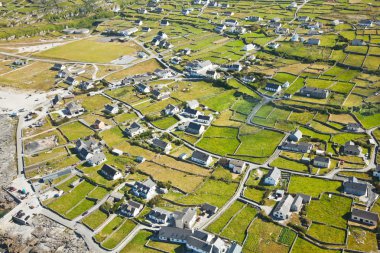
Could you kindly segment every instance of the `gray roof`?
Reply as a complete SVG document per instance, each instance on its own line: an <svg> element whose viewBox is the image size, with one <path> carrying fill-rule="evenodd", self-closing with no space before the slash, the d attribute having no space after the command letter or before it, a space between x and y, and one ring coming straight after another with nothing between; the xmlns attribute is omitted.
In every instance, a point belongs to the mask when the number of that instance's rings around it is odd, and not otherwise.
<svg viewBox="0 0 380 253"><path fill-rule="evenodd" d="M352 152L356 153L360 152L359 146L352 142L353 141L349 141L345 143L344 148L344 152Z"/></svg>
<svg viewBox="0 0 380 253"><path fill-rule="evenodd" d="M350 192L354 191L355 192L359 192L363 194L367 191L367 187L368 187L366 183L362 183L352 180L348 180L350 181L343 182L344 190Z"/></svg>
<svg viewBox="0 0 380 253"><path fill-rule="evenodd" d="M100 163L101 162L105 160L106 158L105 154L102 152L98 152L100 153L96 153L89 159L89 163L90 162L94 164Z"/></svg>
<svg viewBox="0 0 380 253"><path fill-rule="evenodd" d="M189 223L196 215L196 210L193 208L187 208L182 212L176 213L175 222L177 227L183 227L184 225Z"/></svg>
<svg viewBox="0 0 380 253"><path fill-rule="evenodd" d="M201 128L202 126L202 125L192 122L191 121L187 127L187 129L192 129L198 132Z"/></svg>
<svg viewBox="0 0 380 253"><path fill-rule="evenodd" d="M209 156L209 155L200 151L196 150L192 153L192 157L196 159L201 160L205 162L208 160Z"/></svg>
<svg viewBox="0 0 380 253"><path fill-rule="evenodd" d="M144 181L140 182L136 182L135 184L136 186L149 189L156 186L156 183L149 178Z"/></svg>
<svg viewBox="0 0 380 253"><path fill-rule="evenodd" d="M281 171L277 168L276 167L270 171L267 176L268 177L272 178L276 181L280 179L281 177Z"/></svg>
<svg viewBox="0 0 380 253"><path fill-rule="evenodd" d="M105 164L103 165L101 170L105 172L109 175L112 176L119 172L116 168L107 164Z"/></svg>
<svg viewBox="0 0 380 253"><path fill-rule="evenodd" d="M279 211L283 213L289 213L294 200L294 198L290 195L288 195L280 201L276 206L273 211L273 212L277 212Z"/></svg>
<svg viewBox="0 0 380 253"><path fill-rule="evenodd" d="M159 237L163 237L168 238L180 240L186 240L188 237L192 235L192 231L191 230L174 227L161 227L158 234Z"/></svg>
<svg viewBox="0 0 380 253"><path fill-rule="evenodd" d="M202 240L192 236L191 236L187 238L187 244L193 247L202 251L203 252L212 252L212 250L213 246Z"/></svg>
<svg viewBox="0 0 380 253"><path fill-rule="evenodd" d="M295 196L297 199L297 196L301 196L303 201L301 201L305 204L310 202L311 200L311 196L305 194L299 193Z"/></svg>
<svg viewBox="0 0 380 253"><path fill-rule="evenodd" d="M363 210L354 208L352 210L352 215L360 217L364 219L370 220L376 222L378 221L378 214L376 213Z"/></svg>
<svg viewBox="0 0 380 253"><path fill-rule="evenodd" d="M195 115L198 111L197 110L186 107L184 110L184 112L188 114L192 114Z"/></svg>
<svg viewBox="0 0 380 253"><path fill-rule="evenodd" d="M303 201L302 197L300 195L296 195L292 204L292 209L297 209L302 205Z"/></svg>
<svg viewBox="0 0 380 253"><path fill-rule="evenodd" d="M276 90L280 87L282 87L280 85L272 83L267 83L265 88L276 89Z"/></svg>
<svg viewBox="0 0 380 253"><path fill-rule="evenodd" d="M201 210L203 210L207 212L210 212L215 213L218 209L218 207L211 205L207 203L205 203L201 205Z"/></svg>
<svg viewBox="0 0 380 253"><path fill-rule="evenodd" d="M326 157L318 156L317 155L314 159L314 161L318 162L327 163L331 160L330 159Z"/></svg>
<svg viewBox="0 0 380 253"><path fill-rule="evenodd" d="M164 149L170 144L157 138L155 138L154 140L153 138L152 144L157 147L163 149Z"/></svg>

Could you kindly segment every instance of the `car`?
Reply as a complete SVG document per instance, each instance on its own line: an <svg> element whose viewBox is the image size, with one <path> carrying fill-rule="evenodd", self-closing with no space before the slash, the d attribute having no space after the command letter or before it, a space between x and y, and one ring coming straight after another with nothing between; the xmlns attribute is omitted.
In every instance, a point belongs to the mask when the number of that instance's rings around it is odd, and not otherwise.
<svg viewBox="0 0 380 253"><path fill-rule="evenodd" d="M86 211L81 215L84 216L88 214L88 211Z"/></svg>

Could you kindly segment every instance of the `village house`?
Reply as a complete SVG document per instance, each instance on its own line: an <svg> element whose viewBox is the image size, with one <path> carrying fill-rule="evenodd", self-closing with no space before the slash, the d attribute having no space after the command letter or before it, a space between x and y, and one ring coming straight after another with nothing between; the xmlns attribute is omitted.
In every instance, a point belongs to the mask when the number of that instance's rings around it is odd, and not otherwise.
<svg viewBox="0 0 380 253"><path fill-rule="evenodd" d="M155 75L159 78L161 78L166 79L172 77L173 75L172 71L169 69L156 69L154 72Z"/></svg>
<svg viewBox="0 0 380 253"><path fill-rule="evenodd" d="M310 38L306 41L306 44L311 45L320 45L320 39Z"/></svg>
<svg viewBox="0 0 380 253"><path fill-rule="evenodd" d="M65 79L64 83L69 84L67 85L71 85L73 86L78 84L78 81L73 77L69 76Z"/></svg>
<svg viewBox="0 0 380 253"><path fill-rule="evenodd" d="M280 44L275 42L271 42L268 44L268 48L273 49L277 49L280 45Z"/></svg>
<svg viewBox="0 0 380 253"><path fill-rule="evenodd" d="M219 33L224 33L222 32L226 29L226 25L222 24L218 24L220 25L217 25L214 29L215 32L221 34Z"/></svg>
<svg viewBox="0 0 380 253"><path fill-rule="evenodd" d="M168 20L164 19L162 21L161 19L160 26L169 26L170 24Z"/></svg>
<svg viewBox="0 0 380 253"><path fill-rule="evenodd" d="M111 180L116 180L123 177L120 171L114 167L107 164L104 164L101 169L100 172L106 179Z"/></svg>
<svg viewBox="0 0 380 253"><path fill-rule="evenodd" d="M171 212L168 211L163 209L159 208L156 207L150 211L148 215L148 219L153 222L159 224L164 224L168 223L170 218L171 218Z"/></svg>
<svg viewBox="0 0 380 253"><path fill-rule="evenodd" d="M190 134L199 135L203 133L205 129L203 125L195 123L196 122L190 122L187 127L186 126L185 132Z"/></svg>
<svg viewBox="0 0 380 253"><path fill-rule="evenodd" d="M65 78L69 75L64 71L59 71L56 76L58 78Z"/></svg>
<svg viewBox="0 0 380 253"><path fill-rule="evenodd" d="M185 208L182 212L174 212L173 215L174 219L174 223L175 227L179 228L190 229L194 226L197 216L197 212L195 208L191 207L187 207L189 208Z"/></svg>
<svg viewBox="0 0 380 253"><path fill-rule="evenodd" d="M303 204L303 200L302 196L298 195L297 194L294 198L294 200L291 206L290 211L293 212L297 212L301 211L302 206Z"/></svg>
<svg viewBox="0 0 380 253"><path fill-rule="evenodd" d="M98 119L94 120L96 121L90 126L94 129L99 130L103 130L106 126L106 124L102 121Z"/></svg>
<svg viewBox="0 0 380 253"><path fill-rule="evenodd" d="M220 74L215 70L207 70L204 76L206 76L204 77L212 80L215 80L219 78L220 78Z"/></svg>
<svg viewBox="0 0 380 253"><path fill-rule="evenodd" d="M360 125L357 123L349 123L346 125L346 129L347 131L356 132L360 129Z"/></svg>
<svg viewBox="0 0 380 253"><path fill-rule="evenodd" d="M135 20L134 23L135 25L140 26L144 23L143 22L142 20Z"/></svg>
<svg viewBox="0 0 380 253"><path fill-rule="evenodd" d="M331 21L331 25L334 26L336 26L340 24L340 20L336 19L336 20Z"/></svg>
<svg viewBox="0 0 380 253"><path fill-rule="evenodd" d="M169 153L172 148L172 146L170 142L166 142L161 140L157 138L156 138L152 140L152 145L156 148L157 148L163 152L167 154Z"/></svg>
<svg viewBox="0 0 380 253"><path fill-rule="evenodd" d="M152 92L152 94L153 98L160 101L163 100L170 98L170 93L171 92L167 91L166 92L159 89L154 89Z"/></svg>
<svg viewBox="0 0 380 253"><path fill-rule="evenodd" d="M242 65L240 64L227 64L223 65L220 67L226 71L236 72L240 72L242 69Z"/></svg>
<svg viewBox="0 0 380 253"><path fill-rule="evenodd" d="M297 19L298 21L303 22L308 22L310 20L309 16L299 16Z"/></svg>
<svg viewBox="0 0 380 253"><path fill-rule="evenodd" d="M151 30L151 28L149 27L142 27L141 30L143 32L150 32Z"/></svg>
<svg viewBox="0 0 380 253"><path fill-rule="evenodd" d="M289 194L279 202L277 204L273 210L273 217L274 217L281 220L285 220L289 218L291 214L291 208L294 201L294 198Z"/></svg>
<svg viewBox="0 0 380 253"><path fill-rule="evenodd" d="M67 104L65 112L68 115L73 116L77 116L83 114L85 111L85 109L80 105L74 102L71 102Z"/></svg>
<svg viewBox="0 0 380 253"><path fill-rule="evenodd" d="M224 21L224 25L229 27L238 26L239 24L240 23L236 20L232 19L227 19Z"/></svg>
<svg viewBox="0 0 380 253"><path fill-rule="evenodd" d="M82 90L87 91L94 88L94 86L92 82L85 81L81 81L79 85L79 88Z"/></svg>
<svg viewBox="0 0 380 253"><path fill-rule="evenodd" d="M205 115L198 115L196 121L196 122L207 125L210 125L213 119L213 118L212 114L211 114L207 116Z"/></svg>
<svg viewBox="0 0 380 253"><path fill-rule="evenodd" d="M361 147L353 142L351 141L347 141L342 148L342 150L345 155L349 155L358 156L361 154Z"/></svg>
<svg viewBox="0 0 380 253"><path fill-rule="evenodd" d="M190 108L191 109L197 109L195 108L199 107L199 102L196 100L191 100L186 102L186 107Z"/></svg>
<svg viewBox="0 0 380 253"><path fill-rule="evenodd" d="M107 159L104 153L102 152L96 152L98 153L94 153L91 157L87 159L87 164L92 167L97 166L107 161Z"/></svg>
<svg viewBox="0 0 380 253"><path fill-rule="evenodd" d="M113 115L118 113L119 112L119 108L117 104L112 105L108 104L107 103L104 107L104 112L107 114L109 114Z"/></svg>
<svg viewBox="0 0 380 253"><path fill-rule="evenodd" d="M142 83L141 83L137 85L136 88L138 92L145 94L149 93L151 91L150 86Z"/></svg>
<svg viewBox="0 0 380 253"><path fill-rule="evenodd" d="M80 158L86 160L90 158L93 154L101 152L102 145L101 142L100 142L93 138L89 138L82 140L83 139L78 139L75 144L75 149L77 153Z"/></svg>
<svg viewBox="0 0 380 253"><path fill-rule="evenodd" d="M188 107L186 107L182 112L182 114L184 117L195 118L199 115L200 115L200 112L198 110L192 109Z"/></svg>
<svg viewBox="0 0 380 253"><path fill-rule="evenodd" d="M197 150L195 150L192 154L191 158L190 156L191 161L192 161L201 165L206 166L208 167L212 162L213 160L211 156L207 154Z"/></svg>
<svg viewBox="0 0 380 253"><path fill-rule="evenodd" d="M136 217L140 212L143 208L143 204L140 203L132 200L128 200L126 204L120 206L119 211L120 214L126 217Z"/></svg>
<svg viewBox="0 0 380 253"><path fill-rule="evenodd" d="M300 92L299 92L301 96L314 98L321 99L325 99L327 98L329 94L329 90L325 89L321 89L312 87L305 87L301 88Z"/></svg>
<svg viewBox="0 0 380 253"><path fill-rule="evenodd" d="M313 164L315 167L324 168L329 168L330 166L330 158L320 156L316 156L313 160Z"/></svg>
<svg viewBox="0 0 380 253"><path fill-rule="evenodd" d="M380 178L380 165L377 165L374 171L373 172L373 176L378 178L379 180Z"/></svg>
<svg viewBox="0 0 380 253"><path fill-rule="evenodd" d="M351 212L351 220L355 222L362 223L366 225L375 226L377 226L379 217L377 213L367 211L359 209L353 208Z"/></svg>
<svg viewBox="0 0 380 253"><path fill-rule="evenodd" d="M194 60L196 61L189 62L185 67L185 69L190 77L201 77L209 70L215 69L211 61L207 60L208 61L200 61Z"/></svg>
<svg viewBox="0 0 380 253"><path fill-rule="evenodd" d="M367 183L363 183L358 181L357 178L353 177L350 177L347 181L343 182L344 192L347 194L358 196L367 196L368 192L368 187Z"/></svg>
<svg viewBox="0 0 380 253"><path fill-rule="evenodd" d="M373 21L368 19L363 19L365 20L360 20L358 24L360 26L365 28L372 27L373 25Z"/></svg>
<svg viewBox="0 0 380 253"><path fill-rule="evenodd" d="M302 138L302 133L299 129L295 131L290 134L288 138L289 141L296 142L300 141Z"/></svg>
<svg viewBox="0 0 380 253"><path fill-rule="evenodd" d="M264 180L264 184L273 186L277 185L281 178L281 171L277 168L275 167L267 174Z"/></svg>
<svg viewBox="0 0 380 253"><path fill-rule="evenodd" d="M228 164L228 168L234 173L238 174L242 174L244 171L246 166L246 162L238 160L230 159Z"/></svg>
<svg viewBox="0 0 380 253"><path fill-rule="evenodd" d="M132 137L136 136L144 132L145 130L145 128L141 126L141 125L136 122L133 122L130 126L125 129L125 131L124 131L127 136Z"/></svg>
<svg viewBox="0 0 380 253"><path fill-rule="evenodd" d="M281 85L276 84L272 83L267 83L265 87L265 90L277 93L281 91Z"/></svg>
<svg viewBox="0 0 380 253"><path fill-rule="evenodd" d="M132 194L143 199L145 199L150 200L156 193L157 184L149 178L144 181L140 182L135 182L135 183L131 190Z"/></svg>
<svg viewBox="0 0 380 253"><path fill-rule="evenodd" d="M364 40L358 39L354 39L353 41L352 39L351 45L354 46L366 46L366 42L362 41Z"/></svg>
<svg viewBox="0 0 380 253"><path fill-rule="evenodd" d="M258 22L263 20L261 17L257 16L248 16L250 17L246 17L245 20L248 21L254 22Z"/></svg>
<svg viewBox="0 0 380 253"><path fill-rule="evenodd" d="M312 150L313 146L312 144L304 142L296 143L285 142L281 144L281 149L286 150L292 151L295 152L304 153L304 154L308 153Z"/></svg>
<svg viewBox="0 0 380 253"><path fill-rule="evenodd" d="M187 229L183 229L175 227L161 227L158 233L158 238L163 241L169 241L175 243L186 243L189 236L192 235L192 230Z"/></svg>
<svg viewBox="0 0 380 253"><path fill-rule="evenodd" d="M66 66L62 64L56 63L55 63L52 68L52 70L59 71L65 70L66 68Z"/></svg>
<svg viewBox="0 0 380 253"><path fill-rule="evenodd" d="M164 115L169 116L174 115L178 113L179 113L179 108L177 106L170 104L169 104L162 110L164 111L162 111Z"/></svg>
<svg viewBox="0 0 380 253"><path fill-rule="evenodd" d="M218 207L211 205L207 203L205 203L201 205L200 210L204 213L208 214L210 216L214 215L218 211Z"/></svg>

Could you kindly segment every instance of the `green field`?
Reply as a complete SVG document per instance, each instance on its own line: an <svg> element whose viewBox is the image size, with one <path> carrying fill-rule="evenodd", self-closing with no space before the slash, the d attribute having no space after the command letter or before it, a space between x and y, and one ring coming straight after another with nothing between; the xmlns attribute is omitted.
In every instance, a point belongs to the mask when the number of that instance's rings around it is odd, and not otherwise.
<svg viewBox="0 0 380 253"><path fill-rule="evenodd" d="M230 219L244 207L244 205L242 202L236 201L214 222L206 228L206 230L216 234L220 233Z"/></svg>
<svg viewBox="0 0 380 253"><path fill-rule="evenodd" d="M67 124L63 126L60 127L60 129L67 138L71 141L86 137L91 135L95 133L90 129L85 126L79 122L72 122L74 123Z"/></svg>
<svg viewBox="0 0 380 253"><path fill-rule="evenodd" d="M92 229L95 229L101 225L108 217L108 215L100 210L99 209L86 216L82 221L82 222Z"/></svg>
<svg viewBox="0 0 380 253"><path fill-rule="evenodd" d="M320 193L327 192L338 192L338 191L341 186L341 182L337 181L332 181L314 178L308 177L296 176L292 176L290 180L290 182L288 190L290 193L303 193L309 195L313 197L318 197Z"/></svg>

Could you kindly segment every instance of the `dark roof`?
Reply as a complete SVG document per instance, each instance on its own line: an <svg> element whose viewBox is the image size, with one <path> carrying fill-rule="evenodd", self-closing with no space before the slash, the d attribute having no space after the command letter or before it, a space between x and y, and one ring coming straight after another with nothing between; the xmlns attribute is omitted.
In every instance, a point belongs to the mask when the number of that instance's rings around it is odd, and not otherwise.
<svg viewBox="0 0 380 253"><path fill-rule="evenodd" d="M345 143L344 148L344 152L353 152L357 153L360 152L359 146L354 144L352 141L349 141Z"/></svg>
<svg viewBox="0 0 380 253"><path fill-rule="evenodd" d="M184 110L185 113L190 114L194 114L195 115L198 111L194 109L192 109L188 107L187 106Z"/></svg>
<svg viewBox="0 0 380 253"><path fill-rule="evenodd" d="M103 165L101 170L108 174L108 175L113 176L117 173L118 173L118 170L115 168L107 164L105 164Z"/></svg>
<svg viewBox="0 0 380 253"><path fill-rule="evenodd" d="M212 118L210 116L202 115L198 115L198 119L203 120L209 120Z"/></svg>
<svg viewBox="0 0 380 253"><path fill-rule="evenodd" d="M205 212L210 212L215 213L218 209L218 207L211 205L207 203L204 203L203 205L202 203L201 210L207 211Z"/></svg>
<svg viewBox="0 0 380 253"><path fill-rule="evenodd" d="M206 162L208 160L209 156L209 155L200 151L196 150L195 150L192 155L192 157Z"/></svg>
<svg viewBox="0 0 380 253"><path fill-rule="evenodd" d="M161 227L158 234L159 237L163 237L175 239L180 240L186 240L187 238L188 237L192 235L192 231L191 230L173 227Z"/></svg>
<svg viewBox="0 0 380 253"><path fill-rule="evenodd" d="M353 208L352 211L352 215L356 216L369 220L376 222L378 221L378 214L376 213L371 212L362 210L360 209Z"/></svg>
<svg viewBox="0 0 380 253"><path fill-rule="evenodd" d="M266 86L266 88L274 89L278 89L280 86L280 85L272 83L267 83Z"/></svg>
<svg viewBox="0 0 380 253"><path fill-rule="evenodd" d="M311 200L311 196L301 193L297 193L299 194L296 194L295 198L297 198L297 196L301 196L303 201L302 200L303 204L309 203Z"/></svg>
<svg viewBox="0 0 380 253"><path fill-rule="evenodd" d="M199 249L203 252L211 252L213 246L204 241L192 236L191 236L187 238L187 244L197 249Z"/></svg>
<svg viewBox="0 0 380 253"><path fill-rule="evenodd" d="M367 191L367 184L365 183L361 183L349 181L347 181L343 183L343 184L345 191L350 190L348 191L352 190L358 192L363 192L363 193Z"/></svg>
<svg viewBox="0 0 380 253"><path fill-rule="evenodd" d="M168 145L168 143L157 138L156 138L154 139L153 139L152 143L153 145L162 149L165 149Z"/></svg>
<svg viewBox="0 0 380 253"><path fill-rule="evenodd" d="M317 88L311 87L304 87L302 88L301 88L300 92L303 93L312 93L317 94L315 93L324 94L328 92L328 90L324 89Z"/></svg>
<svg viewBox="0 0 380 253"><path fill-rule="evenodd" d="M202 125L192 122L190 122L187 128L190 129L192 129L198 131L201 129Z"/></svg>
<svg viewBox="0 0 380 253"><path fill-rule="evenodd" d="M318 156L317 155L314 159L314 161L318 162L327 163L331 160L330 159L326 157Z"/></svg>

